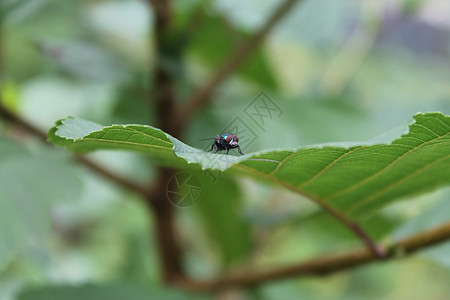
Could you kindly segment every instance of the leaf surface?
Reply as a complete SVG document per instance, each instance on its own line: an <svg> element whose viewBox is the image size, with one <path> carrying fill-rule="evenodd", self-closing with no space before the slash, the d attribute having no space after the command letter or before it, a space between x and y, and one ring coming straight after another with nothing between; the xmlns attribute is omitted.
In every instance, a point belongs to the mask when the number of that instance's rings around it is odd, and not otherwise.
<svg viewBox="0 0 450 300"><path fill-rule="evenodd" d="M49 131L49 140L58 145L64 146L73 151L90 151L98 149L124 149L142 151L154 157L157 162L185 168L188 164L197 164L203 169L219 170L240 174L251 174L256 178L276 183L318 202L328 206L351 218L363 217L396 200L450 184L450 118L440 113L421 113L414 116L414 120L406 131L398 132L396 137L392 139L392 132L385 136L369 142L359 143L341 143L307 146L294 149L275 149L239 156L208 153L185 144L159 129L144 125L115 125L104 127L88 121L69 118L61 120Z"/></svg>

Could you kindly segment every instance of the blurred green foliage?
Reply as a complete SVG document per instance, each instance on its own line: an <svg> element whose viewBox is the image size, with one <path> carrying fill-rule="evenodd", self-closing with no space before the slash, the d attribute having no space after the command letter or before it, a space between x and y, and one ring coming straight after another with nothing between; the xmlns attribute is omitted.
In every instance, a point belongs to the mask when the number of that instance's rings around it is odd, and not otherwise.
<svg viewBox="0 0 450 300"><path fill-rule="evenodd" d="M326 142L367 140L409 120L416 112L439 111L450 115L449 66L450 15L447 2L437 0L384 2L340 0L306 0L291 11L240 70L221 85L210 104L186 128L186 143L200 148L204 145L197 139L214 136L238 116L252 128L258 138L243 151L248 152L278 147L291 147ZM50 299L64 295L99 299L127 293L138 299L146 294L161 293L160 299L179 297L162 286L151 215L138 197L118 188L79 166L63 150L50 148L1 119L0 133L0 299ZM101 123L153 123L154 115L149 96L154 90L149 70L154 64L152 13L145 1L135 0L2 0L0 4L2 27L2 102L45 132L55 120L71 115ZM236 267L267 268L353 247L360 244L351 234L305 199L286 191L241 178L222 177L214 183L205 177L205 193L194 208L177 210L177 226L185 252L185 267L191 276L208 278ZM267 284L253 291L235 290L214 297L237 299L449 299L448 243L418 255L385 264L377 264L320 278L295 279ZM176 76L177 94L182 102L218 68L229 51L255 31L276 7L279 1L173 1L175 15L173 34L174 50L167 63ZM448 188L386 207L363 225L379 240L392 240L450 220ZM144 156L120 152L98 152L91 157L113 170L143 183L151 182L153 165ZM260 128L243 111L261 90L269 94L283 112ZM136 287L151 282L155 289Z"/></svg>

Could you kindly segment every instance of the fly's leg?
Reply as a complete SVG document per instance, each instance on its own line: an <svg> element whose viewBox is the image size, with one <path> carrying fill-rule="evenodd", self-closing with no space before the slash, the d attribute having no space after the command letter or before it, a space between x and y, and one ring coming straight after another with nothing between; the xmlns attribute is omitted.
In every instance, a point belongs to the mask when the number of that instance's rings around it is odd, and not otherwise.
<svg viewBox="0 0 450 300"><path fill-rule="evenodd" d="M206 152L211 152L212 151L214 146L215 146L214 142L211 146L211 149Z"/></svg>
<svg viewBox="0 0 450 300"><path fill-rule="evenodd" d="M241 155L244 155L244 153L242 152L240 147L238 146L237 145L238 151Z"/></svg>

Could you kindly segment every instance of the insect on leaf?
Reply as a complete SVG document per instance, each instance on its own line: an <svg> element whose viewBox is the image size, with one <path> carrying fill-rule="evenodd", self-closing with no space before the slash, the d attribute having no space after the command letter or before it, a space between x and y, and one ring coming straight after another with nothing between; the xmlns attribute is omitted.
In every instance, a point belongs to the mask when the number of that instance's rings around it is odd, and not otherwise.
<svg viewBox="0 0 450 300"><path fill-rule="evenodd" d="M213 169L238 174L251 175L255 178L276 183L320 203L324 203L343 214L353 219L366 216L394 201L450 184L450 117L439 113L416 114L407 131L393 139L360 143L344 144L327 144L302 147L294 149L271 149L240 156L235 156L209 153L189 146L157 128L144 125L114 125L104 127L88 121L69 118L61 120L49 131L49 140L57 145L64 146L72 151L83 152L99 149L125 149L145 152L154 158L156 163L184 168L189 164L195 164L204 169Z"/></svg>

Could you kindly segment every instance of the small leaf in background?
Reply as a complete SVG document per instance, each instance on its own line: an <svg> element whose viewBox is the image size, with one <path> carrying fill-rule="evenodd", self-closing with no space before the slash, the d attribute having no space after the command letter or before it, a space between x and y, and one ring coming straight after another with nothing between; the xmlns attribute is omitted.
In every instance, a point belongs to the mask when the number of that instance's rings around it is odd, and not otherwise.
<svg viewBox="0 0 450 300"><path fill-rule="evenodd" d="M219 15L212 16L208 15L202 15L199 22L203 23L198 29L192 39L188 52L210 65L215 69L221 65L227 59L230 52L238 45L249 38L249 34L240 31L227 22L228 21ZM242 75L246 80L250 80L267 88L276 88L276 82L263 51L257 48L238 72L238 74ZM222 38L217 38L219 36Z"/></svg>
<svg viewBox="0 0 450 300"><path fill-rule="evenodd" d="M128 76L125 71L124 66L120 64L118 58L109 53L96 44L80 41L73 43L62 43L49 40L38 40L35 44L40 53L49 60L63 72L75 78L86 80L92 83L97 81L104 82L111 84L123 82L127 80Z"/></svg>
<svg viewBox="0 0 450 300"><path fill-rule="evenodd" d="M198 211L204 223L204 226L209 234L210 238L218 244L218 250L222 253L223 263L228 264L244 258L248 255L251 248L251 244L250 229L249 225L245 220L240 206L243 202L242 195L236 182L223 176L217 177L213 182L210 177L202 176L198 176L201 180L202 195L195 207Z"/></svg>
<svg viewBox="0 0 450 300"><path fill-rule="evenodd" d="M65 155L58 154L51 152L29 152L25 148L0 139L0 263L0 268L14 255L24 251L27 247L36 246L43 241L50 227L50 210L52 205L74 200L80 188L80 182L77 174Z"/></svg>

